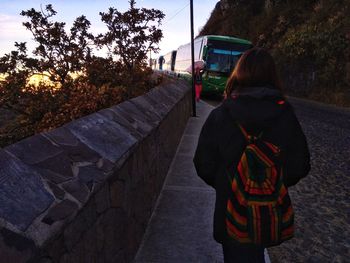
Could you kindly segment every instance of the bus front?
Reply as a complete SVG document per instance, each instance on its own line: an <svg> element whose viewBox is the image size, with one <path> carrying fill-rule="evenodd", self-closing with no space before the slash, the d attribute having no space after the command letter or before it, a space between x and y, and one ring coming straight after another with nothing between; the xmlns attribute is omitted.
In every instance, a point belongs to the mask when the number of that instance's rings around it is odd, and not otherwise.
<svg viewBox="0 0 350 263"><path fill-rule="evenodd" d="M208 36L206 43L203 49L203 59L206 63L205 72L203 75L203 93L208 94L217 94L221 95L223 94L228 77L232 71L241 55L245 51L253 47L250 41L231 37L212 36Z"/></svg>

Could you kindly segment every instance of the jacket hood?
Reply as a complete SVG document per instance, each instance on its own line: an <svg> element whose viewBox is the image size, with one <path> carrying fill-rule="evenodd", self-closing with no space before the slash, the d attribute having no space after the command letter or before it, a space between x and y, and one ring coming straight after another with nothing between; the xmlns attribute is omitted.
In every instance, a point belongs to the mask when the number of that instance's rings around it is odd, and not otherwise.
<svg viewBox="0 0 350 263"><path fill-rule="evenodd" d="M265 126L270 121L276 118L282 114L285 110L287 108L287 104L284 97L280 91L275 89L272 87L267 86L265 87L248 87L241 91L234 91L231 96L223 102L223 106L229 113L234 119L241 123L250 124L255 124Z"/></svg>

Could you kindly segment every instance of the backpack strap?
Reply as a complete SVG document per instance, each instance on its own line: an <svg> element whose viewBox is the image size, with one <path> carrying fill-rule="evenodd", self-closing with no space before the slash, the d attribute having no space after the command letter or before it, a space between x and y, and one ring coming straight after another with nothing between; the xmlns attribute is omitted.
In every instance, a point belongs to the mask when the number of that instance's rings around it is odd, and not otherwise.
<svg viewBox="0 0 350 263"><path fill-rule="evenodd" d="M237 124L243 135L247 141L249 143L253 143L256 139L260 139L262 137L263 133L263 131L260 132L258 136L256 136L248 134L248 133L244 127L237 122Z"/></svg>
<svg viewBox="0 0 350 263"><path fill-rule="evenodd" d="M237 124L238 126L244 136L246 140L249 140L250 135L249 135L242 125L241 126L238 122Z"/></svg>

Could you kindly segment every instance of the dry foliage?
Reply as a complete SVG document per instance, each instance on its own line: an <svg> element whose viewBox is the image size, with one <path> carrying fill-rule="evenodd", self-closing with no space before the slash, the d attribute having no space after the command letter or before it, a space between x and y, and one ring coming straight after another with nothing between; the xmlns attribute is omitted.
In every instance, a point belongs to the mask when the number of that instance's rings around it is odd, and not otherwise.
<svg viewBox="0 0 350 263"><path fill-rule="evenodd" d="M12 121L8 121L0 127L0 147L8 145L35 133L52 129L60 126L70 121L119 103L124 100L143 94L158 83L152 77L152 71L146 64L146 55L149 50L158 51L157 45L162 37L162 33L158 28L164 15L160 10L140 8L135 7L135 1L131 0L129 10L123 13L114 8L110 8L108 12L100 14L108 29L107 33L95 36L89 32L90 23L85 16L81 16L76 19L69 31L65 30L65 23L51 20L57 14L51 5L47 5L44 11L37 11L33 8L20 14L30 20L22 24L32 33L37 46L33 52L34 57L30 57L27 52L26 43L15 43L16 50L9 53L0 58L0 72L4 77L0 82L0 112L10 112L15 115ZM35 85L28 82L31 76L44 73L50 81L43 81ZM106 46L110 51L107 57L94 56L93 51Z"/></svg>

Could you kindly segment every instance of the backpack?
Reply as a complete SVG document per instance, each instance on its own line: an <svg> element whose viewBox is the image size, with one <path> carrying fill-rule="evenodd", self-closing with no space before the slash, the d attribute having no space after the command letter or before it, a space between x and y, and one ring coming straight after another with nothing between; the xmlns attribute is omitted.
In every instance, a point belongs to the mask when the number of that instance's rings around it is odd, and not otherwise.
<svg viewBox="0 0 350 263"><path fill-rule="evenodd" d="M281 153L280 148L273 144L262 140L262 132L257 136L249 135L243 127L238 125L246 140L246 145L237 167L228 173L228 177L231 191L230 191L226 209L226 228L228 236L234 240L242 244L253 244L265 247L277 245L293 237L294 233L294 213L288 192L283 182L283 170Z"/></svg>

